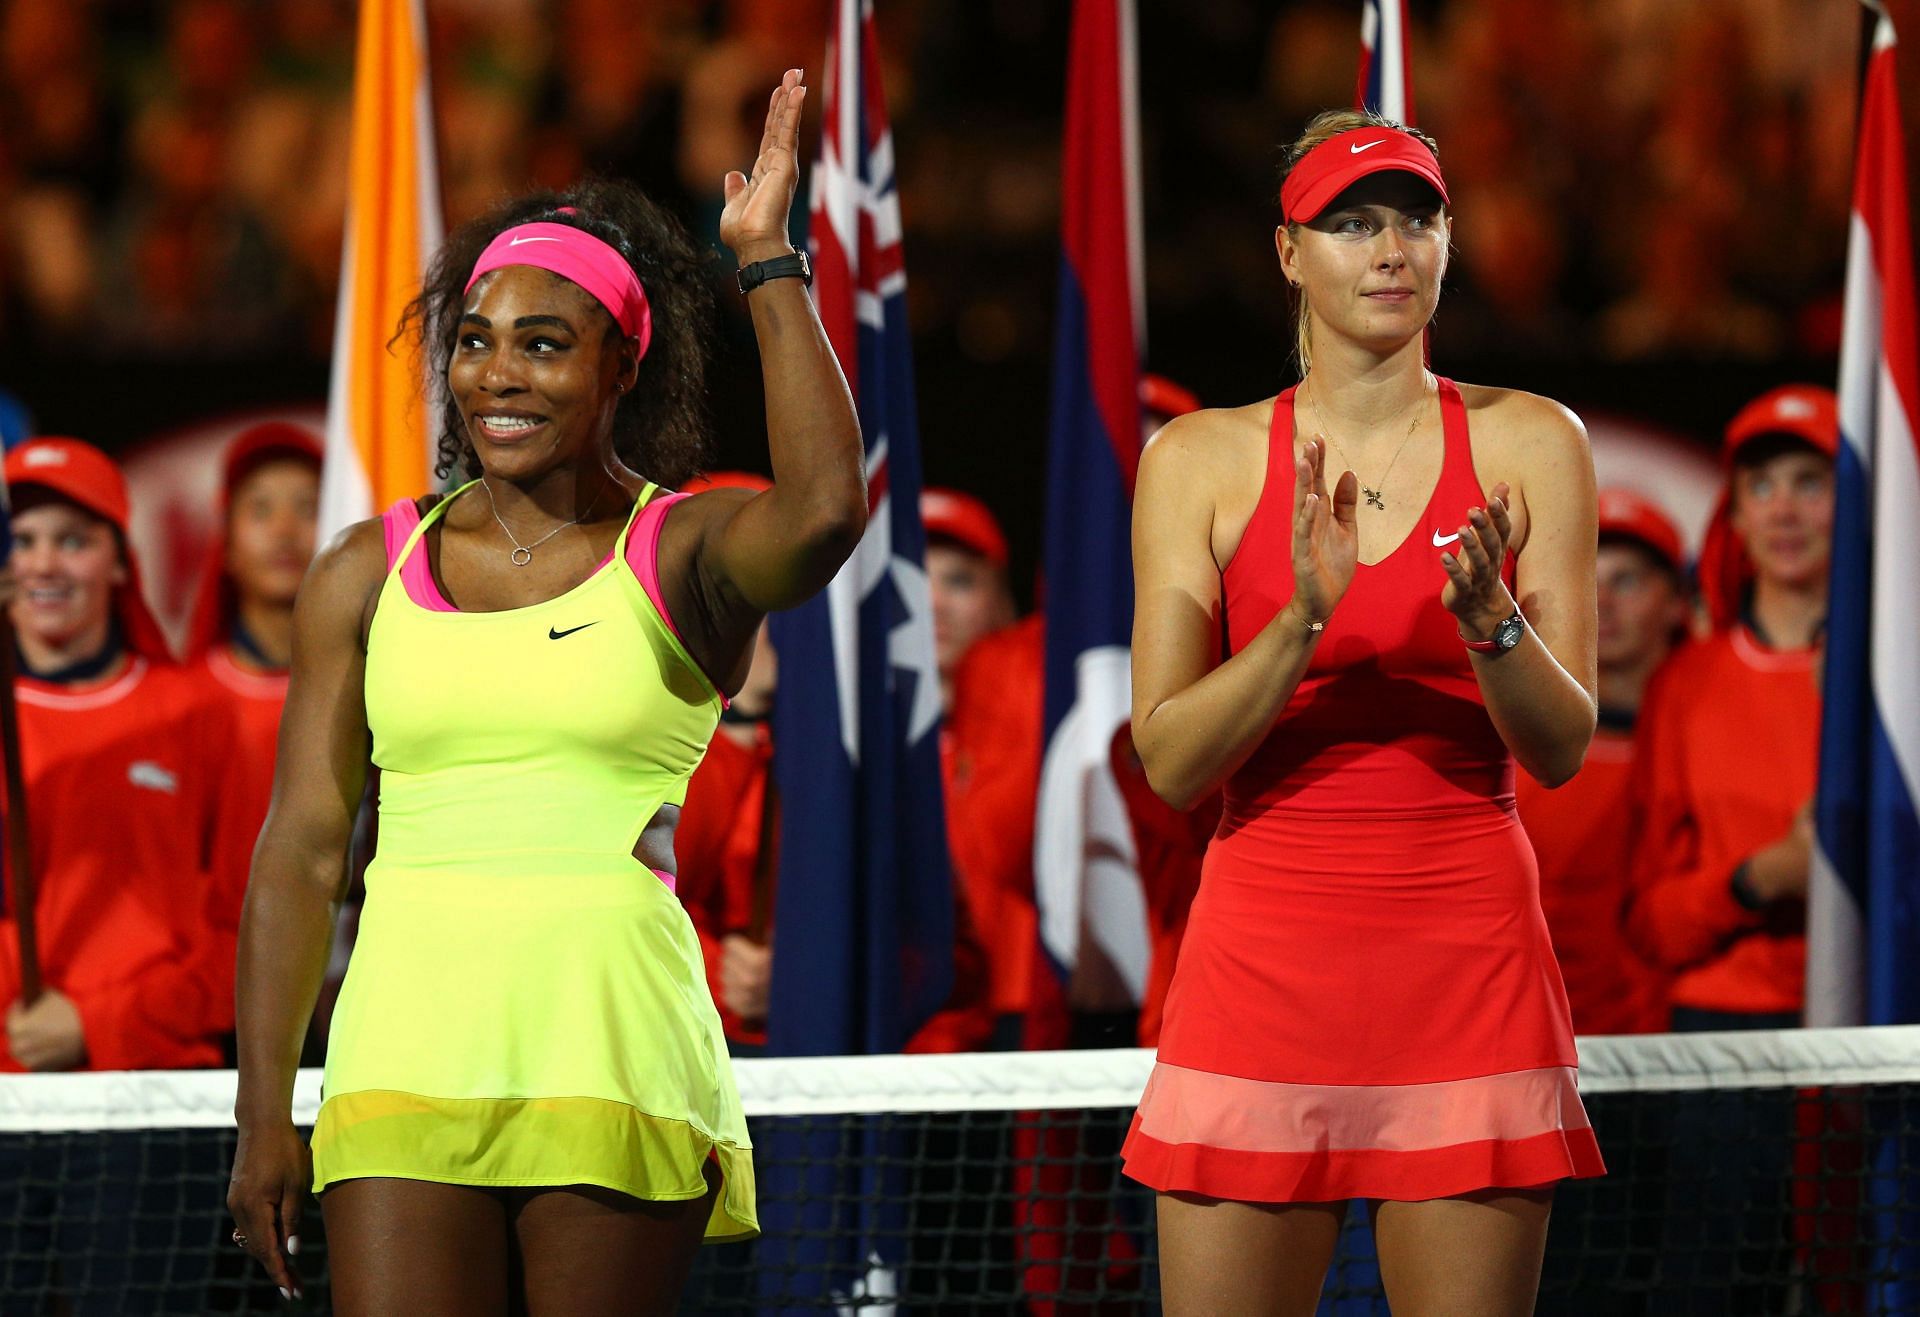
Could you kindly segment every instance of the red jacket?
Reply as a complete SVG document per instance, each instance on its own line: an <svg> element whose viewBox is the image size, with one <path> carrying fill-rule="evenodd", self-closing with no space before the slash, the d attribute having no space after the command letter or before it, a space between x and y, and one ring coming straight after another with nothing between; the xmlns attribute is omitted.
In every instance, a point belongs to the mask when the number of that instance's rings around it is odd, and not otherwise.
<svg viewBox="0 0 1920 1317"><path fill-rule="evenodd" d="M219 911L245 881L239 858L221 844L236 806L233 715L185 671L136 657L119 677L78 689L23 679L16 686L36 888L38 948L45 982L73 999L83 1022L89 1070L216 1066L222 1059L218 1038L232 1026L232 945L218 934ZM19 997L18 933L10 912L0 923L0 1001ZM0 1069L22 1069L0 1038Z"/></svg>
<svg viewBox="0 0 1920 1317"><path fill-rule="evenodd" d="M239 666L225 647L213 647L189 663L185 669L209 705L224 706L233 721L234 735L228 769L230 807L222 812L215 847L215 874L219 882L212 913L219 946L219 964L230 972L235 962L241 912L253 853L269 807L276 764L278 731L288 686L287 673L261 672ZM227 1029L234 1025L230 1015L224 1022ZM232 992L224 994L230 1010Z"/></svg>
<svg viewBox="0 0 1920 1317"><path fill-rule="evenodd" d="M1619 1034L1662 1031L1668 1024L1666 973L1643 959L1626 937L1625 915L1633 853L1631 792L1636 774L1631 733L1603 729L1596 734L1578 774L1551 792L1522 772L1516 786L1518 811L1538 858L1541 901L1568 994L1575 1030L1584 1034Z"/></svg>
<svg viewBox="0 0 1920 1317"><path fill-rule="evenodd" d="M1672 972L1671 1003L1716 1011L1766 1013L1798 1010L1802 1007L1805 966L1804 904L1782 902L1764 912L1747 911L1731 894L1729 879L1741 861L1786 834L1815 787L1820 717L1814 651L1769 651L1738 625L1676 654L1652 680L1637 729L1635 810L1637 838L1625 927L1628 938L1648 960Z"/></svg>
<svg viewBox="0 0 1920 1317"><path fill-rule="evenodd" d="M676 890L697 931L705 958L708 981L728 1039L756 1046L765 1042L764 1021L745 1022L725 1005L720 985L721 944L728 935L747 934L753 926L754 890L762 843L764 819L771 752L766 726L762 723L751 746L741 746L723 731L715 734L704 759L691 778L674 842L678 870ZM771 931L772 867L767 870L767 933ZM777 845L777 831L763 833Z"/></svg>
<svg viewBox="0 0 1920 1317"><path fill-rule="evenodd" d="M763 847L778 847L777 820L764 819L771 762L771 744L763 725L752 747L742 747L723 733L716 734L702 763L693 775L675 837L678 894L701 940L710 990L729 1039L756 1046L765 1043L764 1021L745 1021L725 1006L720 973L723 941L728 935L749 933L753 929L756 876L764 872L766 933L771 938L777 848L761 862ZM981 1049L992 1035L993 1017L986 1003L986 961L963 900L956 913L955 986L947 1004L906 1045L909 1052L955 1052Z"/></svg>
<svg viewBox="0 0 1920 1317"><path fill-rule="evenodd" d="M1044 636L1038 615L983 637L966 652L954 677L953 707L945 722L942 743L950 849L956 883L982 941L987 966L989 1006L994 1015L1025 1015L1032 1003L1039 951L1033 869L1035 818L1041 760Z"/></svg>

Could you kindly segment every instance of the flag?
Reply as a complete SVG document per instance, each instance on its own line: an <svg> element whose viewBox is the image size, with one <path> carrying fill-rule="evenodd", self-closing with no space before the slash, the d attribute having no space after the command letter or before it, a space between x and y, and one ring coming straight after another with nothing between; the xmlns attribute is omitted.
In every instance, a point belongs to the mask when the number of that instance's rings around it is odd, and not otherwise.
<svg viewBox="0 0 1920 1317"><path fill-rule="evenodd" d="M1920 661L1920 461L1914 421L1920 414L1920 363L1902 134L1893 75L1894 37L1890 21L1881 20L1867 69L1848 256L1839 402L1842 441L1836 464L1836 500L1825 664L1815 872L1810 894L1808 1023L1819 1025L1916 1023L1920 1016L1920 862Z"/></svg>
<svg viewBox="0 0 1920 1317"><path fill-rule="evenodd" d="M1409 127L1414 123L1414 106L1408 46L1408 24L1406 0L1363 0L1360 64L1356 92L1356 105Z"/></svg>
<svg viewBox="0 0 1920 1317"><path fill-rule="evenodd" d="M818 311L855 398L866 452L870 522L861 543L824 594L771 620L781 679L773 717L774 780L783 799L767 1051L776 1055L894 1052L943 1004L951 991L955 924L939 754L940 696L919 500L922 484L905 288L901 217L871 0L838 0L826 63L820 152L811 181L810 240ZM898 1267L901 1151L872 1126L861 1130L787 1130L762 1185L762 1275L774 1288L808 1286L869 1305L891 1292ZM852 1211L831 1212L836 1193L856 1200Z"/></svg>
<svg viewBox="0 0 1920 1317"><path fill-rule="evenodd" d="M1147 921L1125 804L1111 771L1111 740L1130 715L1130 644L1133 581L1130 562L1130 502L1142 444L1138 388L1145 341L1134 6L1131 0L1076 0L1070 39L1062 178L1062 248L1052 384L1044 557L1045 662L1042 771L1036 822L1035 880L1041 939L1051 960L1069 969L1081 954L1083 929L1138 1001L1144 989L1148 956Z"/></svg>
<svg viewBox="0 0 1920 1317"><path fill-rule="evenodd" d="M443 236L427 62L427 33L422 0L361 0L356 51L346 219L329 388L319 519L323 537L429 488L435 432L413 348L403 341L390 344L405 307L420 291L423 274Z"/></svg>
<svg viewBox="0 0 1920 1317"><path fill-rule="evenodd" d="M779 1055L893 1052L943 1004L951 988L954 920L939 759L940 698L919 499L922 485L896 180L869 0L839 0L823 100L822 150L814 171L811 235L817 307L856 400L866 453L870 523L858 548L822 596L773 619L773 641L781 660L781 684L774 717L775 775L784 800L775 927L806 931L782 942L774 964L768 1048Z"/></svg>
<svg viewBox="0 0 1920 1317"><path fill-rule="evenodd" d="M1877 24L1864 82L1848 252L1839 387L1840 432L1823 685L1823 721L1815 814L1816 844L1809 889L1807 1019L1813 1025L1920 1023L1920 790L1920 545L1920 455L1914 422L1920 415L1920 354L1903 136L1896 89L1894 28L1884 14ZM1877 1139L1866 1189L1869 1236L1879 1254L1875 1267L1886 1312L1920 1305L1920 1233L1914 1135Z"/></svg>

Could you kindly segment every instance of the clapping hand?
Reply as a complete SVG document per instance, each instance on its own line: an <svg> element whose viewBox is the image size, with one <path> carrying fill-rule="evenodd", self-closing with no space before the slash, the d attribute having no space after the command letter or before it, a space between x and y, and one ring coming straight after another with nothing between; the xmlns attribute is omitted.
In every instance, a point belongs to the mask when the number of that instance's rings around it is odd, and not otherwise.
<svg viewBox="0 0 1920 1317"><path fill-rule="evenodd" d="M1501 574L1512 530L1508 506L1509 486L1504 482L1497 484L1486 507L1470 509L1467 524L1460 526L1457 550L1440 555L1448 579L1442 593L1442 604L1458 618L1462 633L1473 640L1489 639L1497 625L1512 615L1516 606Z"/></svg>
<svg viewBox="0 0 1920 1317"><path fill-rule="evenodd" d="M1295 458L1294 509L1291 552L1294 580L1293 607L1307 623L1325 623L1353 580L1358 564L1357 502L1359 481L1352 471L1341 473L1330 496L1325 478L1326 444L1320 439L1309 441Z"/></svg>

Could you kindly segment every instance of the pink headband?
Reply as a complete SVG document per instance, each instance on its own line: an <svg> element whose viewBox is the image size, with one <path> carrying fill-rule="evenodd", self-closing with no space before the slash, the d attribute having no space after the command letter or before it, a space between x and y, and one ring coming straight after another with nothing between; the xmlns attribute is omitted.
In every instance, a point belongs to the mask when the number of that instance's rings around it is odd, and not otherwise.
<svg viewBox="0 0 1920 1317"><path fill-rule="evenodd" d="M639 339L639 355L644 358L651 341L651 311L644 289L626 260L612 247L586 231L567 224L535 221L502 231L482 252L465 287L468 291L483 275L506 265L527 265L544 269L572 281L600 302L613 316L625 336Z"/></svg>

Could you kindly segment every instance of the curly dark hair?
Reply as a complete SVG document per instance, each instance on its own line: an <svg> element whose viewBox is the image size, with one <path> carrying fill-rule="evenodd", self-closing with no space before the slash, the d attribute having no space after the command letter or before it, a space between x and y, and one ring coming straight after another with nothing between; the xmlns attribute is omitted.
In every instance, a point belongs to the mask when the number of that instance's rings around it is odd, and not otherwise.
<svg viewBox="0 0 1920 1317"><path fill-rule="evenodd" d="M710 445L706 400L706 345L713 337L713 306L708 266L710 260L677 219L630 184L616 180L590 179L564 192L538 191L509 201L452 232L431 263L418 296L405 309L395 338L412 337L440 417L435 472L442 480L459 468L472 477L482 472L447 384L447 367L456 344L468 277L483 250L500 232L531 221L568 224L601 239L621 254L642 281L652 313L652 338L634 386L620 399L614 419L614 451L625 464L667 487L678 487L706 468Z"/></svg>

